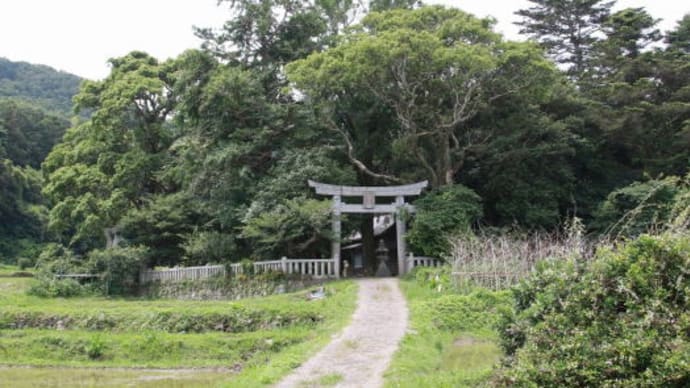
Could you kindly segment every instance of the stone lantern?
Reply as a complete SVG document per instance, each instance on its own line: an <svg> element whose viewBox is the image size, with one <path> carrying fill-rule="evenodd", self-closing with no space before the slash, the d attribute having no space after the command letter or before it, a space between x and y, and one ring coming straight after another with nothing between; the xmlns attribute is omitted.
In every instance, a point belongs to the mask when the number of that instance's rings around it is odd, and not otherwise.
<svg viewBox="0 0 690 388"><path fill-rule="evenodd" d="M388 253L389 251L385 245L384 241L380 239L379 245L376 251L376 256L379 262L377 271L376 272L376 277L388 277L392 276L391 272L387 264L389 258Z"/></svg>

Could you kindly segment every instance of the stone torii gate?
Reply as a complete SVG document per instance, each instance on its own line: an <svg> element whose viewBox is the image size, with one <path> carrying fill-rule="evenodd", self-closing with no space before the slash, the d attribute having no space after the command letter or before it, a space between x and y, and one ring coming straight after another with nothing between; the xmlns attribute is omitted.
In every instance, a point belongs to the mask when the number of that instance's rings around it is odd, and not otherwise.
<svg viewBox="0 0 690 388"><path fill-rule="evenodd" d="M418 196L424 188L428 187L428 180L408 185L390 186L347 186L326 184L309 180L308 185L315 189L316 194L331 196L333 201L332 208L332 226L334 237L331 247L335 269L336 277L340 277L341 240L341 214L346 213L386 213L395 215L396 223L396 235L398 270L399 276L405 273L406 245L404 237L406 232L405 222L400 216L399 210L404 209L412 214L415 210L413 206L405 202L405 196ZM395 198L394 202L387 204L376 204L376 197ZM347 203L342 199L346 197L362 197L362 203Z"/></svg>

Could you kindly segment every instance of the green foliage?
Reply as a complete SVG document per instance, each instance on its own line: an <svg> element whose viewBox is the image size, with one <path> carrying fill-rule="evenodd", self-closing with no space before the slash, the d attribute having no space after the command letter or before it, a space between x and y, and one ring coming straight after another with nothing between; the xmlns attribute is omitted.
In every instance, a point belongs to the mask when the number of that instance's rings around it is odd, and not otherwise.
<svg viewBox="0 0 690 388"><path fill-rule="evenodd" d="M570 71L574 76L579 77L584 73L587 61L591 56L592 46L597 40L596 33L608 16L615 1L601 0L567 0L563 1L545 0L529 0L533 7L520 10L515 13L524 19L517 23L522 28L520 32L534 38L544 46L557 62L571 65Z"/></svg>
<svg viewBox="0 0 690 388"><path fill-rule="evenodd" d="M16 257L35 257L39 246L45 237L46 209L40 192L42 181L41 173L30 167L19 167L7 159L0 159L0 220L0 261L14 262Z"/></svg>
<svg viewBox="0 0 690 388"><path fill-rule="evenodd" d="M416 276L410 276L400 283L407 299L410 312L410 329L401 342L389 369L385 374L387 387L473 387L485 385L490 377L492 369L499 360L501 352L495 340L496 334L494 326L499 317L498 311L507 308L510 303L510 295L506 292L494 292L478 289L465 294L459 294L451 287L438 288L438 284L443 284L450 274L450 267L440 268L415 268Z"/></svg>
<svg viewBox="0 0 690 388"><path fill-rule="evenodd" d="M213 231L201 231L193 233L186 237L182 247L184 251L184 262L188 265L201 265L209 263L221 263L228 262L233 259L233 255L236 251L236 236L229 234Z"/></svg>
<svg viewBox="0 0 690 388"><path fill-rule="evenodd" d="M318 252L319 249L311 246L318 242L325 242L330 232L330 203L326 201L298 198L286 200L270 211L264 212L255 217L248 219L242 231L242 236L253 242L256 257L273 258L284 256L292 256L309 250Z"/></svg>
<svg viewBox="0 0 690 388"><path fill-rule="evenodd" d="M93 360L99 359L103 356L106 349L106 346L104 341L100 335L96 335L91 337L86 347L86 352L89 358Z"/></svg>
<svg viewBox="0 0 690 388"><path fill-rule="evenodd" d="M195 206L194 200L182 192L172 194L151 196L144 201L144 207L133 209L129 209L120 221L122 233L128 244L146 246L148 249L146 265L150 266L163 265L174 265L180 262L188 247L190 235L201 216L197 206ZM213 257L197 257L187 256L186 261L191 264L199 263L204 264L211 261ZM218 245L207 248L206 252L200 252L196 254L211 253L209 249L215 250L217 257L227 253L223 251L228 245ZM216 239L208 242L210 244L221 244L221 240Z"/></svg>
<svg viewBox="0 0 690 388"><path fill-rule="evenodd" d="M17 166L30 166L37 170L42 162L53 147L60 139L70 124L66 119L47 112L28 103L14 99L0 98L0 129L5 133L0 133L0 158L8 158Z"/></svg>
<svg viewBox="0 0 690 388"><path fill-rule="evenodd" d="M407 237L410 244L410 250L417 254L434 257L443 258L449 253L450 247L448 239L451 235L461 233L470 233L470 227L482 217L481 198L471 190L461 185L443 186L442 188L428 194L415 202L417 210Z"/></svg>
<svg viewBox="0 0 690 388"><path fill-rule="evenodd" d="M18 266L20 270L25 270L30 268L34 266L35 262L31 259L24 257L22 257L17 260L17 266Z"/></svg>
<svg viewBox="0 0 690 388"><path fill-rule="evenodd" d="M139 368L200 368L204 373L175 373L160 382L162 387L172 384L215 386L222 382L234 386L272 385L312 355L346 325L355 306L357 286L351 282L334 282L327 285L328 299L317 301L307 301L304 292L238 301L181 301L177 300L113 299L92 296L63 299L46 299L26 295L22 289L7 288L16 280L31 280L2 278L0 284L4 292L0 294L0 364L46 366L43 374L34 372L45 368L22 368L22 373L8 372L5 367L0 370L0 381L22 381L19 386L77 384L92 381L96 384L118 384L148 375ZM75 377L76 367L90 368L89 376ZM95 372L99 380L91 380ZM121 375L115 370L128 372ZM209 372L210 367L219 372Z"/></svg>
<svg viewBox="0 0 690 388"><path fill-rule="evenodd" d="M28 289L27 294L47 298L53 298L60 297L64 298L69 297L83 296L87 293L86 289L76 280L67 278L68 279L62 279L56 278L50 275L45 274L37 277L37 283L35 283Z"/></svg>
<svg viewBox="0 0 690 388"><path fill-rule="evenodd" d="M56 274L79 273L84 271L84 262L81 257L77 256L69 249L60 244L54 243L49 243L44 246L39 255L37 261L37 265L44 273Z"/></svg>
<svg viewBox="0 0 690 388"><path fill-rule="evenodd" d="M23 62L14 62L0 57L0 97L10 97L23 100L30 104L46 110L58 113L65 118L72 115L72 98L77 92L82 79L77 76L56 70L44 65L36 65Z"/></svg>
<svg viewBox="0 0 690 388"><path fill-rule="evenodd" d="M501 331L503 345L510 356L507 368L501 373L500 382L518 385L563 386L619 385L643 386L686 386L689 380L687 364L690 339L688 335L690 303L690 280L687 276L687 269L690 265L690 239L685 235L656 237L643 236L616 250L601 250L589 265L580 267L565 262L542 267L530 278L517 287L514 292L515 303L514 312L506 314Z"/></svg>
<svg viewBox="0 0 690 388"><path fill-rule="evenodd" d="M63 143L54 148L43 165L47 178L43 191L53 204L49 217L49 229L72 248L82 253L104 245L103 229L116 226L129 209L146 207L150 196L168 191L169 183L160 172L168 157L166 151L175 135L168 121L174 102L170 75L174 66L169 63L162 64L145 53L133 52L124 57L111 59L112 72L104 81L85 81L75 99L77 109L93 109L92 119L77 124L66 133Z"/></svg>
<svg viewBox="0 0 690 388"><path fill-rule="evenodd" d="M540 51L531 44L502 41L500 36L491 30L492 20L476 18L459 10L435 6L409 10L399 9L369 14L339 45L290 64L287 68L289 78L309 97L320 115L326 114L325 126L343 135L348 155L360 172L373 178L394 181L396 176L372 173L369 168L376 159L365 152L370 133L377 132L390 144L395 143L401 164L415 163L416 174L426 176L434 187L454 183L456 174L463 168L471 153L492 136L491 132L473 125L473 118L496 99L513 94L517 90L538 98L553 80L554 68L543 57ZM364 120L352 113L353 105L364 108ZM346 110L342 113L339 105L344 103ZM383 125L372 126L372 121Z"/></svg>
<svg viewBox="0 0 690 388"><path fill-rule="evenodd" d="M651 180L644 182L635 182L628 186L616 190L610 194L597 211L592 227L613 237L634 237L646 232L662 230L671 224L675 213L673 209L680 206L681 198L690 192L690 182L674 177L669 177L663 179Z"/></svg>
<svg viewBox="0 0 690 388"><path fill-rule="evenodd" d="M148 251L146 247L118 247L102 250L94 250L89 253L88 260L86 267L90 274L100 275L105 283L103 292L107 295L131 295L137 293L139 285L139 275L145 264Z"/></svg>

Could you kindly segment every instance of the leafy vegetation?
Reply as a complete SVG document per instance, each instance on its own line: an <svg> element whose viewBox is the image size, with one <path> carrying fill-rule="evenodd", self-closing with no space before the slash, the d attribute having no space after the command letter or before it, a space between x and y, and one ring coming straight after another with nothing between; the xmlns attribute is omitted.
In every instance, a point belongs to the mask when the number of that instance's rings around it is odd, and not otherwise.
<svg viewBox="0 0 690 388"><path fill-rule="evenodd" d="M639 182L635 182L628 186L616 190L609 195L599 208L592 226L602 228L606 234L613 236L634 237L646 232L654 231L658 232L671 225L678 216L681 209L688 209L687 199L690 194L690 175L682 179L675 177Z"/></svg>
<svg viewBox="0 0 690 388"><path fill-rule="evenodd" d="M501 332L502 345L509 356L508 368L502 372L500 379L505 384L528 385L580 386L613 384L667 386L685 386L689 383L688 366L690 338L688 334L690 282L686 274L690 264L690 241L687 236L666 235L659 237L643 236L618 249L600 250L593 261L586 265L573 261L561 261L539 266L537 272L514 289L515 310L504 317Z"/></svg>
<svg viewBox="0 0 690 388"><path fill-rule="evenodd" d="M447 257L450 252L450 242L448 237L457 234L468 234L472 226L482 217L481 198L471 190L460 185L444 187L427 195L416 202L417 211L411 224L411 230L407 237L412 251L418 254L434 257Z"/></svg>
<svg viewBox="0 0 690 388"><path fill-rule="evenodd" d="M499 311L510 306L510 294L505 291L496 292L479 289L466 293L460 293L454 289L449 281L449 267L440 270L420 268L400 283L407 300L410 311L410 331L403 339L390 367L386 373L386 386L393 387L473 387L488 382L494 367L499 363L502 353L499 347L495 327L500 317Z"/></svg>
<svg viewBox="0 0 690 388"><path fill-rule="evenodd" d="M56 70L44 65L31 64L24 62L14 62L0 56L0 98L8 97L17 99L41 109L45 110L66 118L72 116L72 98L77 92L82 79L77 76Z"/></svg>
<svg viewBox="0 0 690 388"><path fill-rule="evenodd" d="M235 302L111 299L99 297L81 297L65 299L40 298L25 294L28 279L2 278L0 282L0 336L3 346L0 356L0 365L147 367L152 368L206 367L223 368L224 374L215 376L221 381L257 386L270 384L304 360L347 322L354 307L356 286L349 282L332 283L327 286L327 297L320 301L307 301L304 292ZM12 288L4 288L8 284L19 280L24 283ZM13 372L0 368L0 376Z"/></svg>
<svg viewBox="0 0 690 388"><path fill-rule="evenodd" d="M501 342L510 359L496 381L503 384L580 385L627 380L632 385L682 385L687 382L687 238L637 236L668 229L685 236L689 228L690 16L684 17L672 31L659 32L656 19L641 7L613 11L613 0L529 1L533 6L518 12L528 42L509 41L494 30L494 19L476 17L455 8L421 5L414 1L339 2L288 0L219 1L233 16L221 29L198 28L203 46L162 62L138 50L110 61L113 70L103 81L84 81L77 92L75 77L0 59L0 260L36 272L36 279L2 277L0 332L12 351L0 352L0 360L39 364L126 365L142 362L131 348L152 349L147 366L219 366L221 359L236 360L243 368L234 383L272 382L326 337L326 330L347 315L341 295L353 292L343 284L335 305L312 308L288 296L238 305L106 299L95 295L125 295L137 288L137 272L144 267L243 262L266 258L327 256L330 244L329 205L306 187L307 178L335 184L378 186L428 180L432 188L415 201L419 211L410 223L409 243L415 253L446 258L473 244L493 253L494 243L508 248L492 257L507 266L525 264L520 249L543 241L519 238L506 241L489 237L493 231L518 230L528 236L544 229L549 236L565 235L563 219L580 219L575 250L583 251L586 232L594 239L622 241L633 238L623 249L600 253L590 266L557 258L515 289L516 308L504 318ZM404 282L417 335L408 334L389 375L389 384L473 385L486 381L496 356L495 312L508 304L505 293L481 291L458 295L448 281L448 274L419 272L418 282ZM368 215L344 224L343 234L360 231L366 266L371 267L375 247L372 218ZM54 276L73 272L95 276L98 281L75 281ZM72 96L78 117L65 121ZM16 290L30 287L34 295L17 295ZM529 259L526 268L553 252ZM267 370L259 365L268 358L274 363ZM194 361L201 347L212 349ZM54 359L44 349L56 349Z"/></svg>
<svg viewBox="0 0 690 388"><path fill-rule="evenodd" d="M688 172L687 148L688 84L687 17L666 34L656 30L656 20L643 9L612 10L612 2L595 1L558 3L532 0L534 6L519 12L524 33L536 38L533 42L512 42L495 32L493 19L481 19L454 8L423 6L407 1L333 4L297 1L221 1L234 15L221 29L200 28L195 32L205 41L201 48L162 62L141 51L111 59L112 73L101 81L84 81L74 99L76 111L91 113L74 122L54 148L65 122L15 101L5 102L0 135L3 157L13 161L0 167L2 216L12 218L14 227L0 230L0 245L4 261L35 260L43 242L57 242L74 253L74 260L88 262L92 251L108 248L107 231L123 245L146 248L144 266L198 265L281 257L322 257L328 254L331 237L326 205L306 185L307 179L350 185L382 185L429 180L432 190L419 199L420 214L411 226L410 241L416 253L441 256L450 252L444 236L477 225L553 231L575 215L595 234L606 232L629 207L620 200L662 180L682 179ZM343 233L361 232L365 259L375 257L371 216L363 216L345 223ZM650 219L634 227L636 234L656 222ZM566 71L553 63L567 64Z"/></svg>

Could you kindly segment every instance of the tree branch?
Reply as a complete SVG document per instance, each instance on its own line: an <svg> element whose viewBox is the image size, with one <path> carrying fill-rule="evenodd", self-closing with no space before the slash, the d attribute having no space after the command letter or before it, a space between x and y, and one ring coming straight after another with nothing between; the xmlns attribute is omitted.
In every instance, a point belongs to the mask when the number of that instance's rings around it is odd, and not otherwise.
<svg viewBox="0 0 690 388"><path fill-rule="evenodd" d="M330 129L340 134L344 141L346 146L348 159L359 171L371 177L393 183L402 183L402 180L396 177L389 175L377 173L371 170L361 161L354 156L354 146L348 134L330 118L328 118L327 122Z"/></svg>

